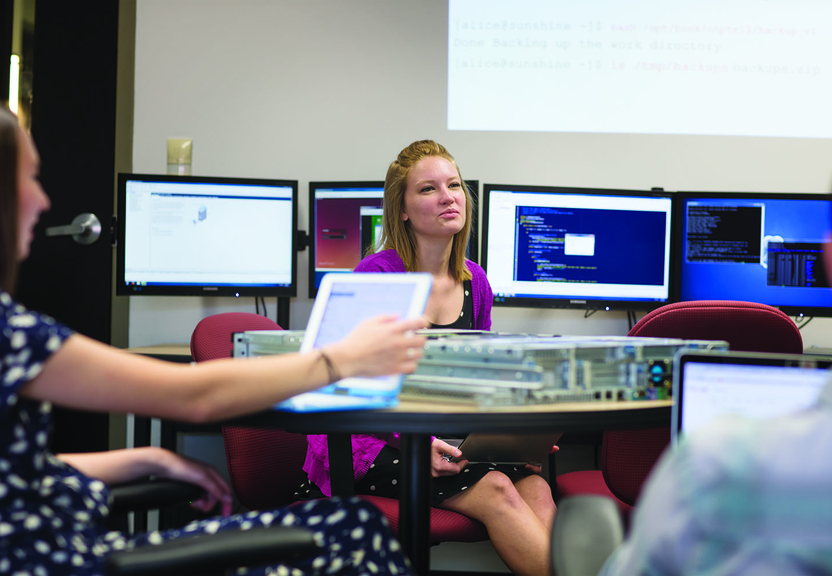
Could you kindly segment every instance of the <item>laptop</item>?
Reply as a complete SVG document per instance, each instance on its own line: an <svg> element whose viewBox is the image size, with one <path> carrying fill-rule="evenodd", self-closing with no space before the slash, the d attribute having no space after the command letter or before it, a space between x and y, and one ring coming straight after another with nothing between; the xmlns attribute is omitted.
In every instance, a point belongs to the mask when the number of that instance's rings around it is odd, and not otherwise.
<svg viewBox="0 0 832 576"><path fill-rule="evenodd" d="M748 352L682 351L674 358L672 424L671 435L674 446L683 435L704 427L716 418L725 415L735 415L758 419L772 418L800 411L813 405L824 387L832 378L828 369L832 366L832 356L752 353Z"/></svg>
<svg viewBox="0 0 832 576"><path fill-rule="evenodd" d="M424 313L433 280L432 275L425 273L360 273L356 274L331 273L324 276L318 290L299 352L307 352L340 340L364 319L383 314L393 314L402 319L416 318ZM388 408L397 405L404 375L392 375L383 377L357 377L345 378L315 391L297 395L276 405L275 409L297 412Z"/></svg>

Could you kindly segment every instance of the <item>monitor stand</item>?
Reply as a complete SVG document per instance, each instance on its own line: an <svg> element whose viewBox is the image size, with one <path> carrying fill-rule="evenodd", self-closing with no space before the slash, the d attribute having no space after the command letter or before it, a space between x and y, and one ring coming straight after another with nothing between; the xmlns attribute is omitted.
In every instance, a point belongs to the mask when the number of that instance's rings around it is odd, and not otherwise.
<svg viewBox="0 0 832 576"><path fill-rule="evenodd" d="M282 329L286 330L290 329L290 297L277 297L277 322Z"/></svg>

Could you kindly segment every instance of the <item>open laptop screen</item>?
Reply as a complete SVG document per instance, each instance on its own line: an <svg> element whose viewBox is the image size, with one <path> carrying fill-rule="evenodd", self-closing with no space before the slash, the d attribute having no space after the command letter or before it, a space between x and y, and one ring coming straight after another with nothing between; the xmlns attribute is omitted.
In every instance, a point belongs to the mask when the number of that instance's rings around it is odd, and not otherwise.
<svg viewBox="0 0 832 576"><path fill-rule="evenodd" d="M678 356L674 383L674 438L706 426L716 418L725 415L736 415L759 419L777 417L804 409L814 404L821 390L830 380L828 369L832 364L832 357L817 356L740 353L707 354L686 353Z"/></svg>
<svg viewBox="0 0 832 576"><path fill-rule="evenodd" d="M424 273L403 273L399 274L369 273L328 274L324 276L309 319L300 351L307 352L340 340L363 320L379 315L391 315L402 319L415 318L423 314L432 285L432 275ZM277 405L278 409L297 411L311 411L389 407L397 403L402 380L401 373L387 376L375 377L354 376L345 378L312 392L297 395Z"/></svg>

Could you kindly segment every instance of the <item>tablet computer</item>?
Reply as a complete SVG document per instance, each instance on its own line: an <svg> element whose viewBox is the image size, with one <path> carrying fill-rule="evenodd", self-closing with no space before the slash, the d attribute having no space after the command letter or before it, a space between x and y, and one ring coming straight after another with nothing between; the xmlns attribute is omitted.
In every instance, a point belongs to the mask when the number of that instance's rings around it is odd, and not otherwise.
<svg viewBox="0 0 832 576"><path fill-rule="evenodd" d="M425 273L332 273L324 276L318 291L299 351L307 352L342 339L357 325L365 319L383 314L391 314L403 319L416 318L423 314L432 285L432 275ZM306 412L329 410L380 408L394 406L397 402L403 379L401 374L382 377L353 377L340 380L316 391L298 395L276 405L276 409Z"/></svg>
<svg viewBox="0 0 832 576"><path fill-rule="evenodd" d="M562 432L549 432L545 433L509 434L471 433L458 446L463 455L458 460L468 459L471 463L483 462L522 465L531 464L540 467L550 453L552 448L562 436Z"/></svg>

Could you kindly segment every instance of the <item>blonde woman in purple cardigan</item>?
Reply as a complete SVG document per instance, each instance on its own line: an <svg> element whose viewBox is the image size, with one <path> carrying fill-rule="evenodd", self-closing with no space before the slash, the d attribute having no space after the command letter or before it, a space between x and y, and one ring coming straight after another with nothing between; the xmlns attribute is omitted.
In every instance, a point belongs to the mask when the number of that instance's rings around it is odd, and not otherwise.
<svg viewBox="0 0 832 576"><path fill-rule="evenodd" d="M425 315L434 328L451 328L489 330L491 326L492 291L482 268L465 258L470 230L472 201L454 159L444 147L432 141L416 141L404 149L390 166L385 182L382 251L365 257L356 268L355 272L431 272L434 282ZM464 457L460 451L436 438L432 444L432 505L463 513L484 523L497 552L508 567L517 575L548 575L550 532L556 509L548 483L538 475L540 468L446 461L444 454ZM393 497L399 496L400 454L397 435L352 435L356 493ZM308 436L309 447L304 468L311 480L298 494L302 499L331 494L326 436Z"/></svg>

